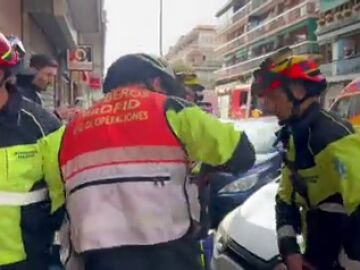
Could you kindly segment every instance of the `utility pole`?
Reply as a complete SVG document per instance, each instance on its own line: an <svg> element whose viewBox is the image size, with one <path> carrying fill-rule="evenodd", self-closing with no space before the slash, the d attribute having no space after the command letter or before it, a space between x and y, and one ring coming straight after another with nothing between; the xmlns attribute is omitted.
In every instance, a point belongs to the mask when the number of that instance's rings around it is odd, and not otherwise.
<svg viewBox="0 0 360 270"><path fill-rule="evenodd" d="M160 56L163 56L163 0L158 0L160 1L159 5L160 3L159 21L159 44Z"/></svg>

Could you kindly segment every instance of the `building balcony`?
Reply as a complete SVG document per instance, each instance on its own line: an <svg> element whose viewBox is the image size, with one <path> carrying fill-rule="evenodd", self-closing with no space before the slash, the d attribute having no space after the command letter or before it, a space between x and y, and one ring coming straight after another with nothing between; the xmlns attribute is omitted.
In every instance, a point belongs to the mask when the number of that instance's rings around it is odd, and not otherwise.
<svg viewBox="0 0 360 270"><path fill-rule="evenodd" d="M360 4L355 5L355 6L339 11L332 10L332 12L330 13L325 15L325 13L321 13L319 17L319 24L317 33L320 35L346 27L349 25L354 24L360 22Z"/></svg>
<svg viewBox="0 0 360 270"><path fill-rule="evenodd" d="M205 70L214 70L214 71L220 68L222 63L221 61L217 60L207 60L200 63L196 63L192 65L194 69Z"/></svg>
<svg viewBox="0 0 360 270"><path fill-rule="evenodd" d="M245 18L253 11L252 5L252 1L250 1L250 2L240 9L235 13L234 14L232 18L231 23L235 23L240 20L240 19ZM268 1L270 0L266 0Z"/></svg>
<svg viewBox="0 0 360 270"><path fill-rule="evenodd" d="M322 42L333 39L335 37L356 31L359 29L360 25L360 12L353 12L351 17L344 17L341 19L336 19L331 22L327 22L323 20L325 19L320 18L318 24L318 28L317 33L319 40L319 42Z"/></svg>
<svg viewBox="0 0 360 270"><path fill-rule="evenodd" d="M339 76L343 76L360 75L360 56L358 56L348 59L344 59L335 61L331 63L324 64L320 66L321 71L327 76L330 77Z"/></svg>
<svg viewBox="0 0 360 270"><path fill-rule="evenodd" d="M30 14L33 19L55 45L58 50L64 50L75 47L80 41L80 34L97 33L102 35L105 30L104 28L105 18L102 12L103 4L103 0L27 0L22 2L24 3L24 11Z"/></svg>
<svg viewBox="0 0 360 270"><path fill-rule="evenodd" d="M69 7L72 12L73 16L73 23L75 27L79 32L84 33L98 33L103 31L102 24L106 18L103 13L104 0L67 0Z"/></svg>
<svg viewBox="0 0 360 270"><path fill-rule="evenodd" d="M272 2L273 1L265 0L254 0L250 1L252 2L252 10L257 10L255 9L265 6L263 5L270 3L268 2Z"/></svg>
<svg viewBox="0 0 360 270"><path fill-rule="evenodd" d="M251 13L252 7L252 1L251 1L245 5L237 11L227 20L226 20L219 25L217 29L217 30L219 34L223 33L227 31L231 28L235 26L236 23L242 19L246 19Z"/></svg>
<svg viewBox="0 0 360 270"><path fill-rule="evenodd" d="M246 47L255 42L265 38L278 32L290 26L312 17L316 17L316 3L312 0L307 0L300 4L269 20L247 32L244 33L233 40L229 42L222 45L215 50L222 55L228 54L244 47Z"/></svg>
<svg viewBox="0 0 360 270"><path fill-rule="evenodd" d="M230 18L221 24L219 25L218 30L217 28L219 34L222 34L231 30L238 26L241 22L246 23L247 23L247 20L246 20L249 16L253 15L261 10L262 10L271 4L272 4L276 3L272 0L260 0L256 1L252 0L245 5L234 13Z"/></svg>
<svg viewBox="0 0 360 270"><path fill-rule="evenodd" d="M270 53L259 56L234 65L232 66L221 69L215 72L216 81L230 80L233 78L249 74L250 73L259 67L260 64L267 58L274 54L274 52L270 52ZM295 54L319 54L319 48L317 42L311 41L306 41L295 45L290 46Z"/></svg>
<svg viewBox="0 0 360 270"><path fill-rule="evenodd" d="M75 47L78 41L78 34L74 26L70 9L67 0L28 0L24 2L24 11L30 14L33 19L55 45L57 49L62 50L70 48Z"/></svg>

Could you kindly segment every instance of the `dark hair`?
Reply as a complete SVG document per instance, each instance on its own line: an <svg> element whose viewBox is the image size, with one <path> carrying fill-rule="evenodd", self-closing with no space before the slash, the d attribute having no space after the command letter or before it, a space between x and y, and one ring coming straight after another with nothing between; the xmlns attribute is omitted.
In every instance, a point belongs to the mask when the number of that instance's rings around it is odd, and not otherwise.
<svg viewBox="0 0 360 270"><path fill-rule="evenodd" d="M159 77L161 81L161 87L166 90L168 95L178 96L181 97L185 97L185 88L182 83L161 71L156 69L150 64L132 55L127 55L122 57L121 57L112 64L109 68L105 77L103 87L103 92L107 93L111 91L116 88L133 84L143 84L151 90L153 90L151 84L150 85L152 79Z"/></svg>
<svg viewBox="0 0 360 270"><path fill-rule="evenodd" d="M30 67L37 68L35 69L39 70L45 67L58 67L58 63L57 62L53 57L43 54L36 54L32 56L30 60Z"/></svg>

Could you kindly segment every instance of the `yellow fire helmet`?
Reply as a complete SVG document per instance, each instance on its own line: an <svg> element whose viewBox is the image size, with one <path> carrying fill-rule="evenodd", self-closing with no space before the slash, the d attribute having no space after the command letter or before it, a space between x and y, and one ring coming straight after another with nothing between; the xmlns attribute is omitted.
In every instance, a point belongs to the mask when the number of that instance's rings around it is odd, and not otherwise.
<svg viewBox="0 0 360 270"><path fill-rule="evenodd" d="M176 73L177 78L183 82L186 86L194 90L195 91L201 91L205 89L206 88L202 85L200 83L197 76L194 72L180 72Z"/></svg>

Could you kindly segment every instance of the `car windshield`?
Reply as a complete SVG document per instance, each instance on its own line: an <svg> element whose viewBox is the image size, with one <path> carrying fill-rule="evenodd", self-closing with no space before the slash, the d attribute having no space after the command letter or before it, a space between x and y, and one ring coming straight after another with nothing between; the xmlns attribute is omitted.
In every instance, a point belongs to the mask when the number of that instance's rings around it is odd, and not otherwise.
<svg viewBox="0 0 360 270"><path fill-rule="evenodd" d="M276 150L273 146L276 139L275 132L279 129L278 120L274 117L265 117L261 118L238 120L222 120L225 122L233 123L236 129L245 131L250 140L254 146L257 156L260 159L266 155L270 154L275 152Z"/></svg>
<svg viewBox="0 0 360 270"><path fill-rule="evenodd" d="M360 94L344 97L338 100L334 105L331 110L332 111L336 113L340 116L346 119L348 119L357 115L360 115Z"/></svg>

